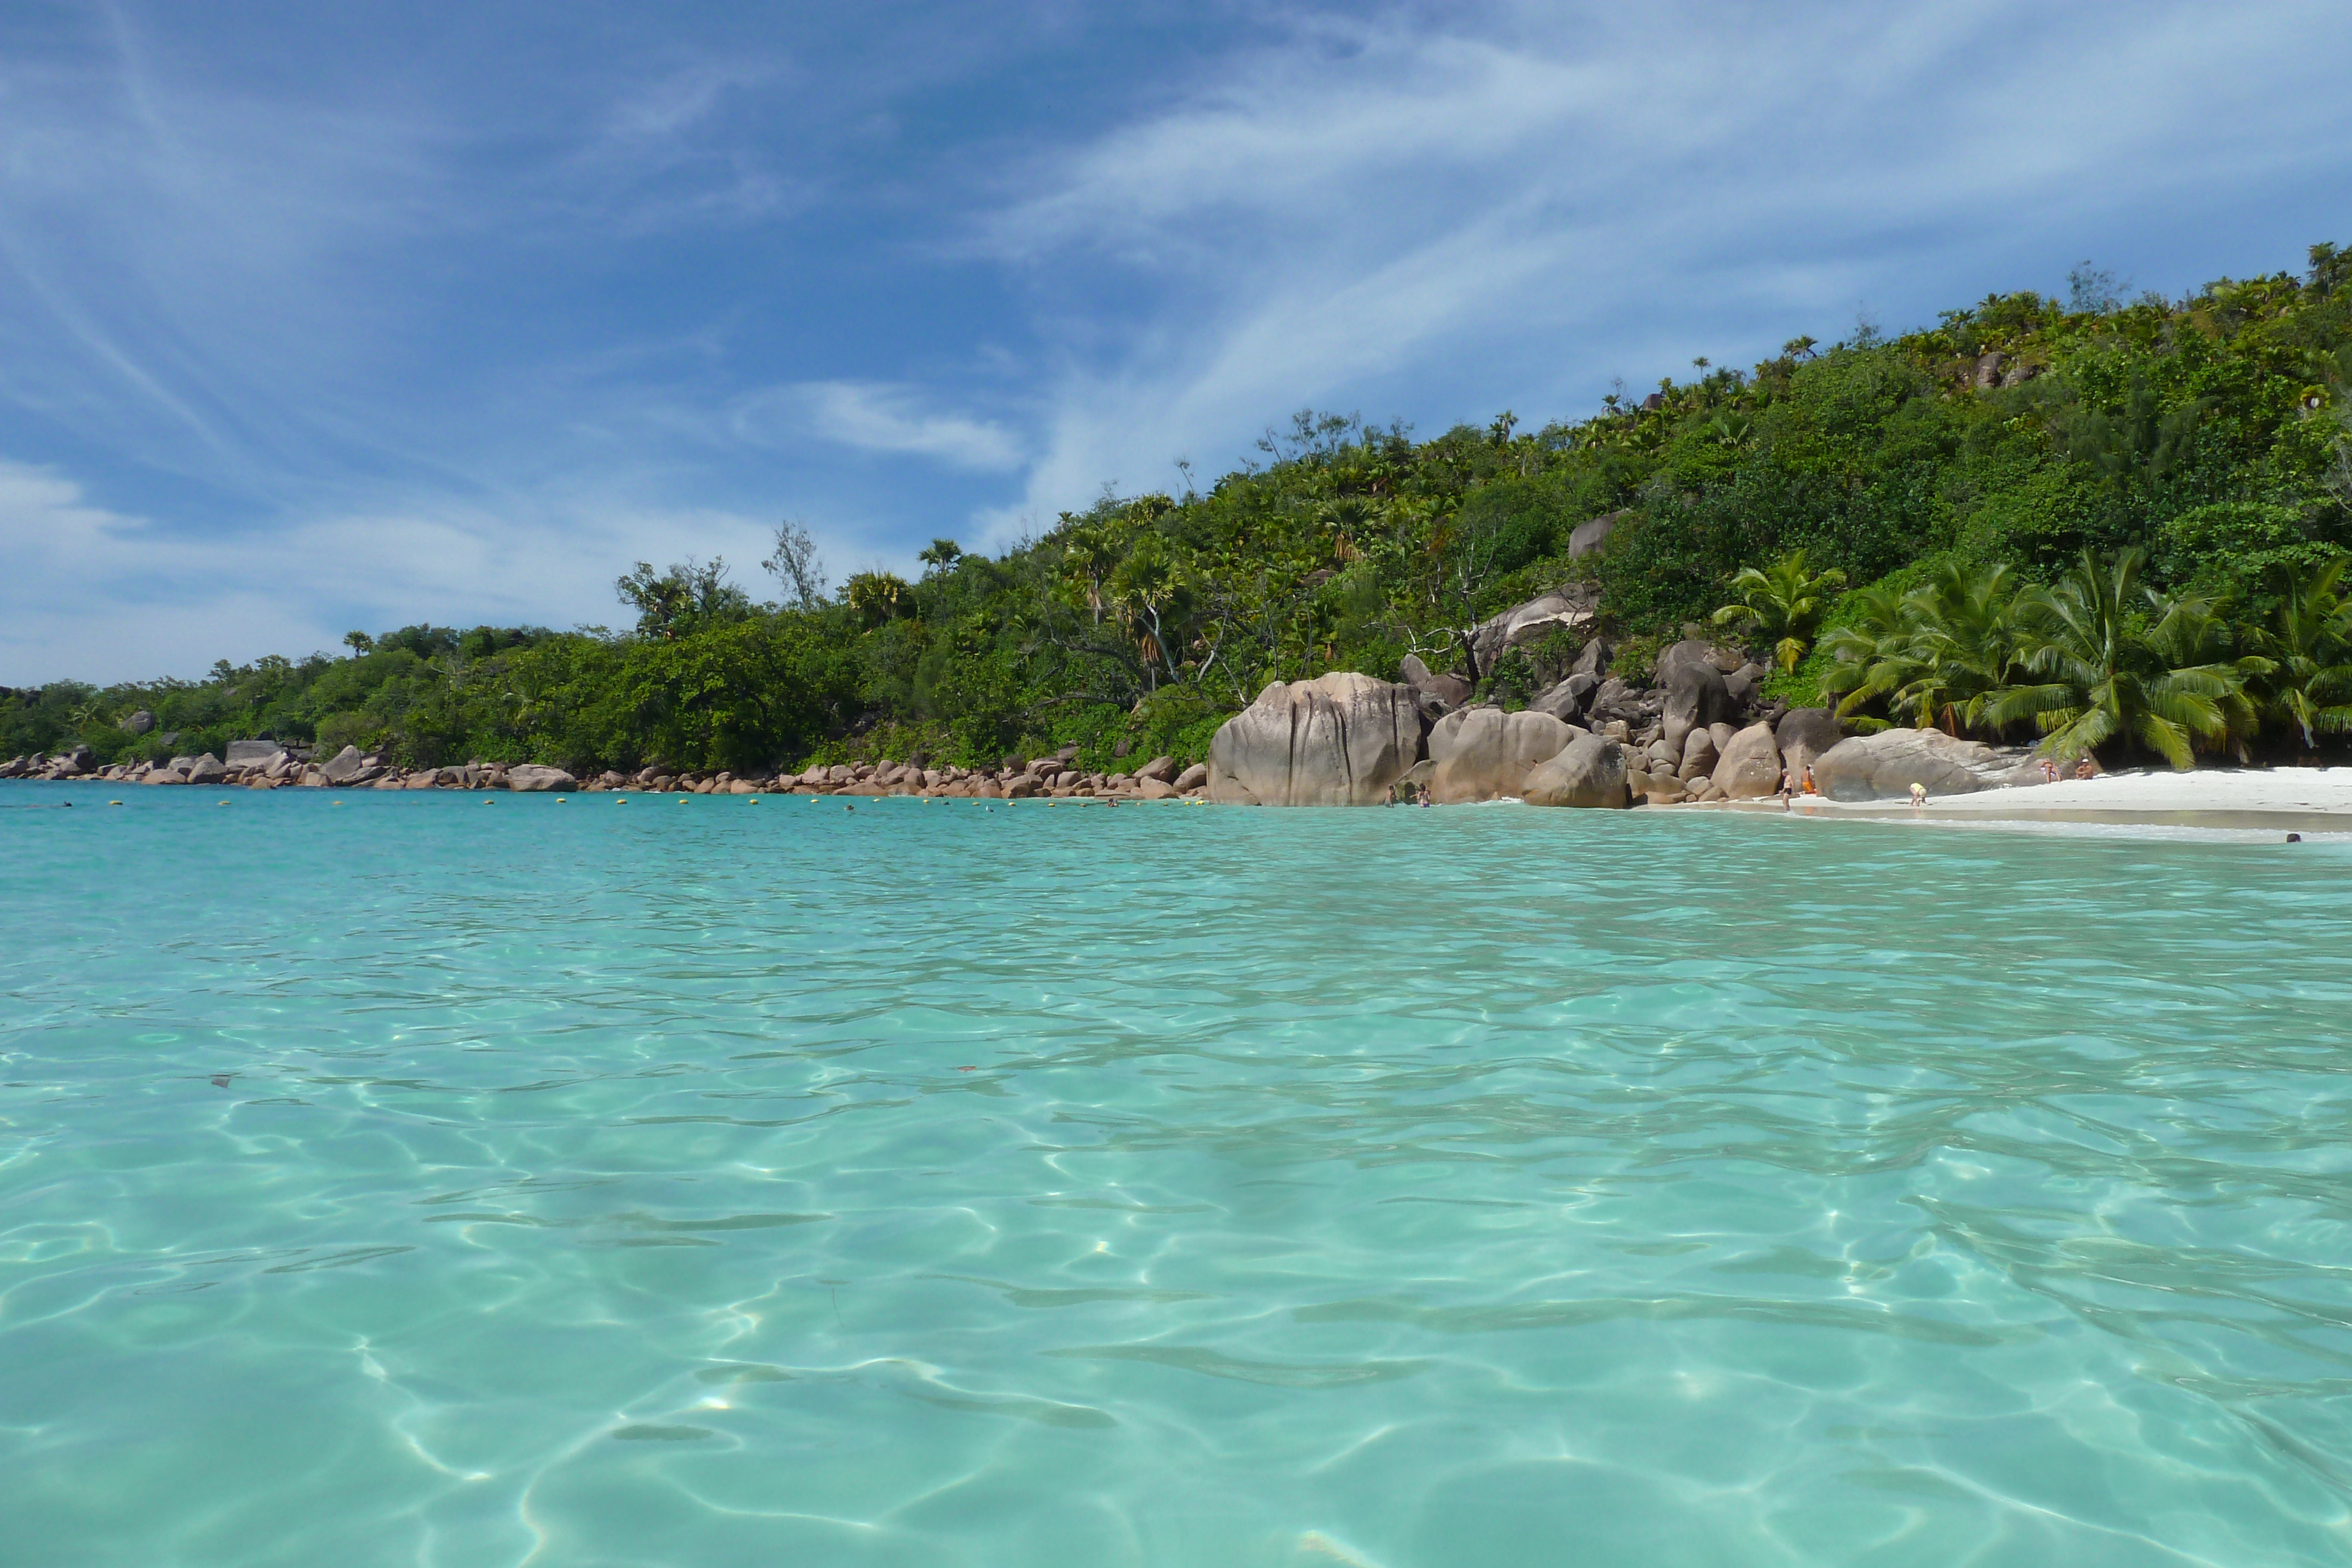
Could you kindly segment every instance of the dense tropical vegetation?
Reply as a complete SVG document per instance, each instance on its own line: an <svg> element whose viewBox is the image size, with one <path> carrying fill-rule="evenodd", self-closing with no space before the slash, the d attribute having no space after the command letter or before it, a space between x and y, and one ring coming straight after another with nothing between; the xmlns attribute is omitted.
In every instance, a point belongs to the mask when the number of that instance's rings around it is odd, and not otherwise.
<svg viewBox="0 0 2352 1568"><path fill-rule="evenodd" d="M2338 743L2352 725L2352 619L2341 581L2352 534L2352 253L2317 246L2304 274L2215 282L2186 298L2121 300L2100 274L2077 273L2068 299L2000 295L1894 340L1864 328L1828 349L1802 337L1749 371L1707 366L1636 400L1620 391L1593 417L1524 431L1512 414L1417 442L1405 429L1305 413L1204 491L1105 497L996 557L935 541L916 580L867 571L832 586L802 529L782 527L763 599L719 562L636 566L617 586L635 622L618 631L415 627L349 637L344 653L215 668L210 678L96 688L69 683L0 694L0 757L87 742L103 760L211 748L249 734L376 750L408 765L478 758L751 770L858 754L975 762L1070 742L1098 766L1118 744L1189 758L1265 683L1349 667L1392 676L1409 652L1510 702L1527 695L1524 668L1476 666L1467 633L1484 615L1567 581L1596 582L1621 672L1640 675L1661 643L1711 618L1777 666L1770 689L1792 701L1834 701L1857 724L1898 722L2171 758L2295 754ZM1607 519L1607 548L1572 556L1570 538ZM121 721L143 708L157 724L136 735Z"/></svg>

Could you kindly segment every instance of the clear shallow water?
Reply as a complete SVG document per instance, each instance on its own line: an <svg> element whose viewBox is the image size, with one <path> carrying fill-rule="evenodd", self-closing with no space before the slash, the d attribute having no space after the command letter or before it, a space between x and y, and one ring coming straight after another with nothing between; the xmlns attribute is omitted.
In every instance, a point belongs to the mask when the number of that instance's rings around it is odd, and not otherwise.
<svg viewBox="0 0 2352 1568"><path fill-rule="evenodd" d="M2352 1557L2352 849L2011 835L1719 816L1488 810L1297 812L658 798L264 794L0 786L0 1563L56 1564L2337 1564Z"/></svg>

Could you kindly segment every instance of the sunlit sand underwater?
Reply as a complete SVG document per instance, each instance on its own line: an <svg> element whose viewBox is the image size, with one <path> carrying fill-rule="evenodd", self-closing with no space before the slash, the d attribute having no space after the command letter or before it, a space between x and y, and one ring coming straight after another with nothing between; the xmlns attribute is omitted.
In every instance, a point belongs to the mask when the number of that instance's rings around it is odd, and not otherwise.
<svg viewBox="0 0 2352 1568"><path fill-rule="evenodd" d="M1937 831L1696 812L1324 811L646 797L150 790L0 785L0 1563L187 1565L1370 1564L1376 1568L2334 1563L2352 1555L2352 846Z"/></svg>

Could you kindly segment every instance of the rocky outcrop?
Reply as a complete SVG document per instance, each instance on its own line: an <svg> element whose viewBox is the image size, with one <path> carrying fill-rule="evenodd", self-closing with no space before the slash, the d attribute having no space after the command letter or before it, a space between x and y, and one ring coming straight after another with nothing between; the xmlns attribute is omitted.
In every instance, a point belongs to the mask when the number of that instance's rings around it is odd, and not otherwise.
<svg viewBox="0 0 2352 1568"><path fill-rule="evenodd" d="M1992 747L1979 742L1956 738L1939 730L1901 728L1844 738L1811 761L1816 786L1827 798L1846 802L1907 799L1912 783L1923 785L1930 795L1970 793L1988 789L2043 783L2044 779L2030 747Z"/></svg>
<svg viewBox="0 0 2352 1568"><path fill-rule="evenodd" d="M1208 765L1196 763L1185 769L1175 780L1174 787L1180 794L1188 794L1206 787L1210 775Z"/></svg>
<svg viewBox="0 0 2352 1568"><path fill-rule="evenodd" d="M1777 793L1781 779L1781 760L1771 727L1759 723L1736 733L1723 747L1711 777L1717 791L1727 798L1736 800L1761 799Z"/></svg>
<svg viewBox="0 0 2352 1568"><path fill-rule="evenodd" d="M226 778L227 770L220 759L210 753L205 753L193 760L186 770L186 781L193 785L210 785L218 783Z"/></svg>
<svg viewBox="0 0 2352 1568"><path fill-rule="evenodd" d="M1210 798L1222 803L1269 805L1373 805L1384 802L1390 786L1419 758L1423 722L1411 688L1352 672L1333 672L1308 682L1268 684L1249 708L1222 725L1213 739L1207 777Z"/></svg>
<svg viewBox="0 0 2352 1568"><path fill-rule="evenodd" d="M1596 729L1614 719L1636 727L1646 724L1658 711L1657 704L1664 700L1632 685L1613 674L1602 680L1589 701L1585 727Z"/></svg>
<svg viewBox="0 0 2352 1568"><path fill-rule="evenodd" d="M1528 710L1548 714L1567 723L1575 724L1581 719L1591 698L1601 684L1600 677L1591 674L1573 674L1538 695L1528 703Z"/></svg>
<svg viewBox="0 0 2352 1568"><path fill-rule="evenodd" d="M319 768L328 782L333 785L346 785L355 781L364 769L365 765L356 747L348 745Z"/></svg>
<svg viewBox="0 0 2352 1568"><path fill-rule="evenodd" d="M1843 727L1833 710L1826 708L1792 709L1781 718L1775 730L1775 738L1792 782L1801 785L1806 767L1838 745L1843 738Z"/></svg>
<svg viewBox="0 0 2352 1568"><path fill-rule="evenodd" d="M1178 774L1178 768L1172 757L1162 755L1154 758L1137 769L1134 777L1140 781L1170 784Z"/></svg>
<svg viewBox="0 0 2352 1568"><path fill-rule="evenodd" d="M1569 558L1575 559L1601 553L1605 548L1623 513L1618 511L1602 515L1577 526L1570 533L1568 548Z"/></svg>
<svg viewBox="0 0 2352 1568"><path fill-rule="evenodd" d="M1400 669L1402 683L1424 698L1433 699L1440 712L1462 706L1469 701L1473 692L1472 685L1455 674L1433 672L1419 656L1409 653L1402 660ZM1427 712L1432 705L1425 700L1421 706Z"/></svg>
<svg viewBox="0 0 2352 1568"><path fill-rule="evenodd" d="M1497 708L1480 707L1448 716L1430 733L1429 755L1435 765L1429 788L1431 800L1440 803L1473 802L1522 795L1528 774L1540 764L1555 757L1582 731L1549 715L1531 710L1507 714Z"/></svg>
<svg viewBox="0 0 2352 1568"><path fill-rule="evenodd" d="M1470 642L1480 672L1485 674L1506 649L1536 641L1556 630L1571 630L1591 622L1598 603L1597 591L1582 587L1556 591L1520 604L1479 624L1471 633Z"/></svg>
<svg viewBox="0 0 2352 1568"><path fill-rule="evenodd" d="M1694 664L1714 668L1713 647L1698 640L1686 638L1673 644L1659 653L1654 667L1654 678L1660 686L1670 688L1674 674L1684 665Z"/></svg>
<svg viewBox="0 0 2352 1568"><path fill-rule="evenodd" d="M1631 805L1623 751L1617 744L1589 733L1578 733L1558 753L1532 768L1522 782L1522 798L1533 806L1616 809Z"/></svg>
<svg viewBox="0 0 2352 1568"><path fill-rule="evenodd" d="M572 791L578 788L577 781L572 775L560 768L546 765L522 764L509 768L506 777L508 789L520 792Z"/></svg>
<svg viewBox="0 0 2352 1568"><path fill-rule="evenodd" d="M1727 690L1722 673L1706 657L1684 657L1674 662L1664 675L1665 696L1662 715L1664 738L1676 748L1681 747L1692 729L1731 721L1739 711ZM1680 643L1672 652L1679 652L1695 644Z"/></svg>
<svg viewBox="0 0 2352 1568"><path fill-rule="evenodd" d="M142 708L135 711L120 721L118 727L132 735L143 736L152 731L157 721L152 712Z"/></svg>

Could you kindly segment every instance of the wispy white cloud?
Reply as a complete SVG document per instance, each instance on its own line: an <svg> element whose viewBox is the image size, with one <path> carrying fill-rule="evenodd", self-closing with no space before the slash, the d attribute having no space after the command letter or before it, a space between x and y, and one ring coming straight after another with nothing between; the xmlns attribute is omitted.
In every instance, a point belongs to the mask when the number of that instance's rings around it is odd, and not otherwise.
<svg viewBox="0 0 2352 1568"><path fill-rule="evenodd" d="M194 674L214 662L335 648L347 630L380 631L425 620L445 624L614 623L621 618L613 580L630 560L723 555L756 596L774 591L755 567L772 541L772 521L721 509L635 506L608 497L556 491L505 497L497 507L457 507L436 497L227 535L194 536L93 504L79 483L58 470L0 458L0 555L13 569L0 582L0 666L16 685L69 677L103 681ZM830 534L819 541L835 559L845 559L856 543Z"/></svg>
<svg viewBox="0 0 2352 1568"><path fill-rule="evenodd" d="M965 470L1003 471L1020 467L1025 456L1020 440L1001 423L933 409L926 393L919 387L896 383L821 381L772 388L740 400L730 421L735 433L745 441L769 444L789 435L811 436L861 452L925 456Z"/></svg>
<svg viewBox="0 0 2352 1568"><path fill-rule="evenodd" d="M618 232L635 236L700 222L751 223L805 209L818 198L822 182L789 170L792 147L755 144L731 124L736 110L788 89L795 74L779 60L756 56L732 58L690 57L626 86L564 167L554 200L576 211L599 214Z"/></svg>

